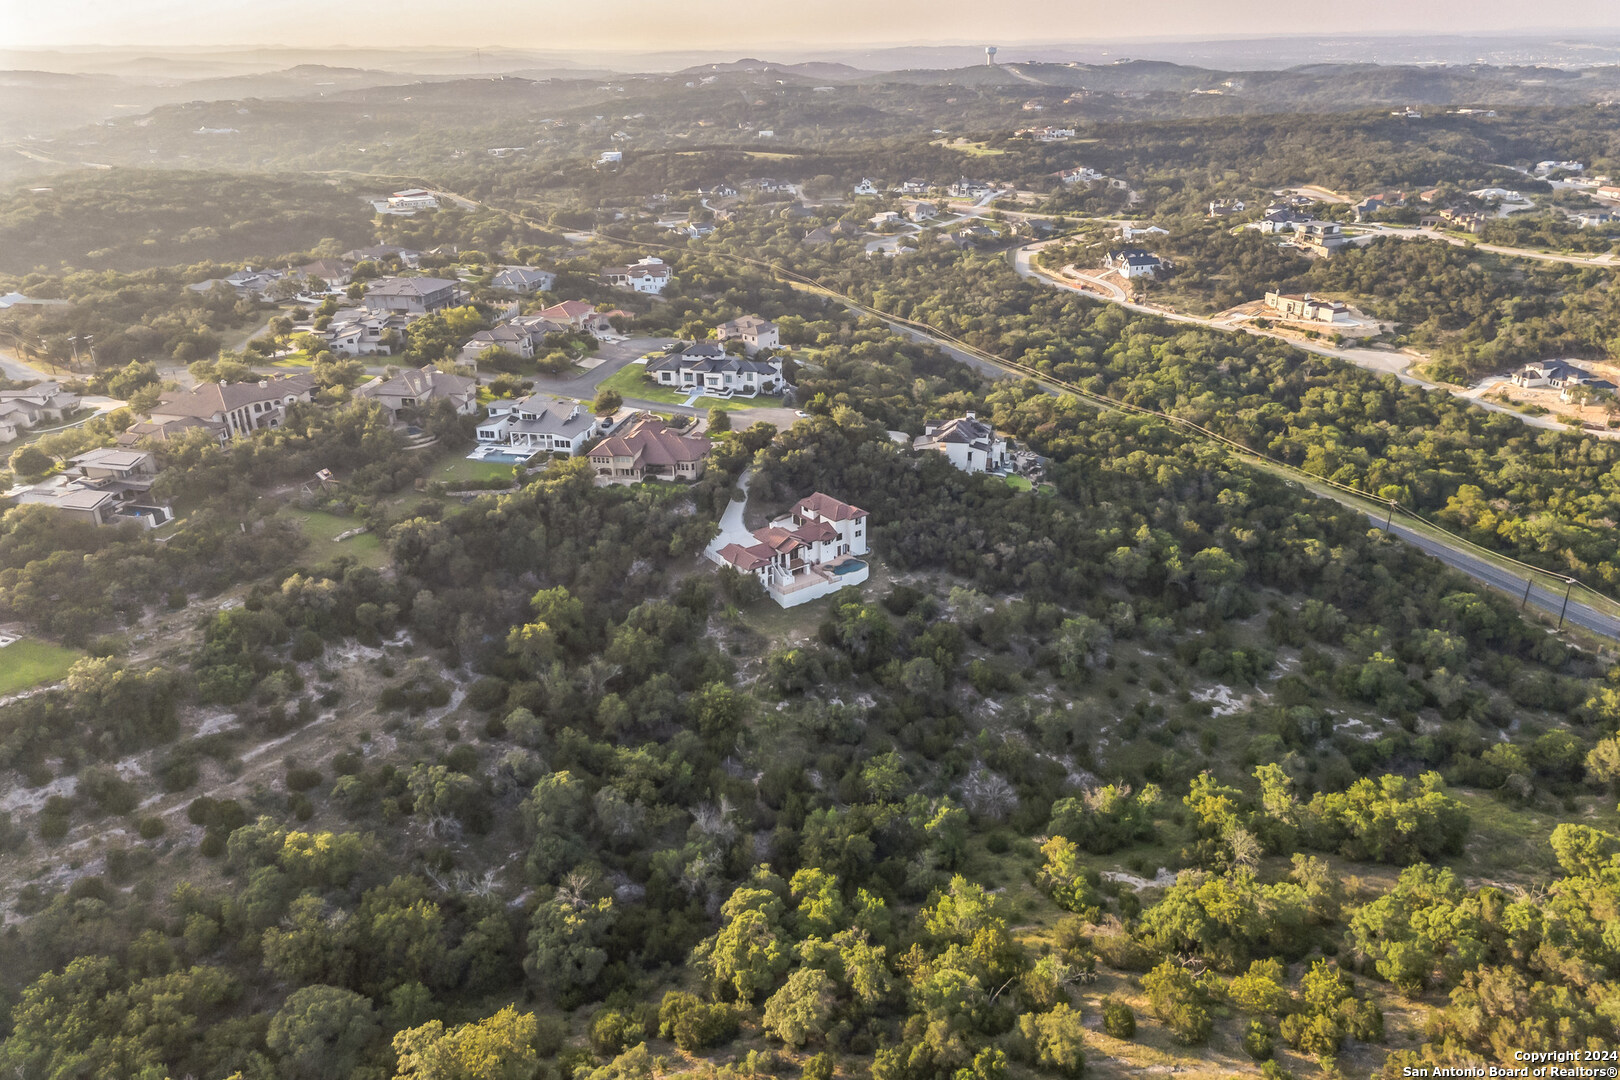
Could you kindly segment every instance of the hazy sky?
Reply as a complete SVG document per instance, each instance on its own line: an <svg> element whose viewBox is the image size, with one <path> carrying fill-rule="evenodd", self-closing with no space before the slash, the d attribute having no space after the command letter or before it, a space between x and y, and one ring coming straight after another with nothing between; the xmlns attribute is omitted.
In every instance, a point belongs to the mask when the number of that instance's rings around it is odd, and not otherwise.
<svg viewBox="0 0 1620 1080"><path fill-rule="evenodd" d="M1514 0L1358 0L1354 3L1295 6L1264 0L865 0L342 0L0 0L0 49L69 45L181 46L242 44L412 46L498 46L552 49L732 49L749 45L888 44L898 43L1079 41L1156 36L1433 32L1480 34L1530 30L1620 30L1620 3L1615 0L1561 0L1549 5Z"/></svg>

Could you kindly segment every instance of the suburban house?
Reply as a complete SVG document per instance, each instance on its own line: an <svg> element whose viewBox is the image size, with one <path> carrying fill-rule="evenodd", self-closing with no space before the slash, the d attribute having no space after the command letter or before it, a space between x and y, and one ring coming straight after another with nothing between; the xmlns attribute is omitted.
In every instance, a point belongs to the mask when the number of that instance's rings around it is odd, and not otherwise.
<svg viewBox="0 0 1620 1080"><path fill-rule="evenodd" d="M1591 373L1566 360L1552 359L1527 365L1512 374L1509 381L1522 388L1550 387L1562 390L1599 381Z"/></svg>
<svg viewBox="0 0 1620 1080"><path fill-rule="evenodd" d="M1051 142L1064 141L1075 137L1077 133L1075 129L1051 126L1031 129L1028 133L1030 137L1039 142Z"/></svg>
<svg viewBox="0 0 1620 1080"><path fill-rule="evenodd" d="M924 435L913 440L914 449L940 453L958 469L970 473L1003 471L1009 464L1007 440L997 434L991 425L979 420L973 411L962 416L942 421L926 421Z"/></svg>
<svg viewBox="0 0 1620 1080"><path fill-rule="evenodd" d="M1057 177L1065 184L1084 183L1090 183L1105 179L1104 175L1093 169L1086 167L1076 167L1076 168L1060 172Z"/></svg>
<svg viewBox="0 0 1620 1080"><path fill-rule="evenodd" d="M478 410L477 379L441 372L429 364L419 369L407 370L391 378L378 376L355 389L354 395L378 401L396 422L405 421L414 410L440 401L449 401L458 415L474 415Z"/></svg>
<svg viewBox="0 0 1620 1080"><path fill-rule="evenodd" d="M1121 240L1127 243L1140 236L1161 235L1168 235L1168 230L1156 225L1137 226L1131 223L1126 223L1121 225L1118 231Z"/></svg>
<svg viewBox="0 0 1620 1080"><path fill-rule="evenodd" d="M367 290L363 303L373 312L395 312L413 315L423 315L451 306L456 300L456 282L448 279L391 277L378 280Z"/></svg>
<svg viewBox="0 0 1620 1080"><path fill-rule="evenodd" d="M1295 231L1298 227L1311 221L1310 216L1293 209L1285 207L1273 207L1268 209L1254 227L1264 234L1271 235Z"/></svg>
<svg viewBox="0 0 1620 1080"><path fill-rule="evenodd" d="M343 309L334 314L326 329L315 333L327 342L332 352L338 355L353 356L390 355L392 351L387 335L393 332L395 336L401 335L410 321L407 316L391 312L377 312L362 308Z"/></svg>
<svg viewBox="0 0 1620 1080"><path fill-rule="evenodd" d="M596 162L597 165L621 163L623 159L623 152L618 150L603 150L600 154Z"/></svg>
<svg viewBox="0 0 1620 1080"><path fill-rule="evenodd" d="M476 333L462 346L461 356L475 362L487 349L501 348L526 360L534 357L537 344L543 342L546 330L537 331L534 323L520 325L514 320ZM538 324L549 325L543 320L537 320Z"/></svg>
<svg viewBox="0 0 1620 1080"><path fill-rule="evenodd" d="M187 428L200 426L210 430L222 443L258 430L279 427L285 421L287 409L295 403L313 401L314 376L308 372L284 376L273 376L256 382L226 383L217 382L201 383L190 390L165 394L151 410L147 422L134 425L126 434L137 432L136 437L152 437L163 440Z"/></svg>
<svg viewBox="0 0 1620 1080"><path fill-rule="evenodd" d="M1545 160L1537 163L1533 171L1540 176L1545 176L1550 173L1556 172L1582 173L1586 166L1581 162L1569 160Z"/></svg>
<svg viewBox="0 0 1620 1080"><path fill-rule="evenodd" d="M1620 200L1620 185L1610 184L1607 184L1597 187L1594 193L1596 197L1603 199L1616 200Z"/></svg>
<svg viewBox="0 0 1620 1080"><path fill-rule="evenodd" d="M935 188L932 184L921 178L911 178L900 184L896 190L901 194L917 196L930 194Z"/></svg>
<svg viewBox="0 0 1620 1080"><path fill-rule="evenodd" d="M779 393L785 385L782 360L778 358L760 360L730 355L718 343L702 342L647 363L647 373L660 385L688 391L702 390L715 396L740 395L750 397L763 393Z"/></svg>
<svg viewBox="0 0 1620 1080"><path fill-rule="evenodd" d="M818 227L806 232L802 238L801 243L812 245L816 245L832 243L835 238L833 233L826 227Z"/></svg>
<svg viewBox="0 0 1620 1080"><path fill-rule="evenodd" d="M867 178L864 178L853 187L853 194L857 196L873 196L879 194L879 189L873 181Z"/></svg>
<svg viewBox="0 0 1620 1080"><path fill-rule="evenodd" d="M602 432L599 421L587 406L575 401L538 394L511 401L497 401L490 404L487 418L478 425L476 436L480 443L505 446L537 452L550 452L577 455L587 442Z"/></svg>
<svg viewBox="0 0 1620 1080"><path fill-rule="evenodd" d="M189 291L201 293L207 293L218 285L224 285L242 298L252 299L260 297L285 275L282 271L271 269L257 270L250 267L235 272L225 278L209 279L186 286Z"/></svg>
<svg viewBox="0 0 1620 1080"><path fill-rule="evenodd" d="M1264 303L1267 308L1277 313L1279 317L1285 319L1328 323L1349 321L1349 308L1342 302L1312 297L1311 294L1282 294L1274 291L1265 293Z"/></svg>
<svg viewBox="0 0 1620 1080"><path fill-rule="evenodd" d="M418 188L412 188L392 193L385 201L388 209L397 213L412 213L422 210L437 210L440 204L437 197L429 190Z"/></svg>
<svg viewBox="0 0 1620 1080"><path fill-rule="evenodd" d="M0 425L12 429L8 437L0 430L0 441L11 441L22 429L62 421L80 406L80 399L78 395L65 391L56 382L41 382L28 387L0 391Z"/></svg>
<svg viewBox="0 0 1620 1080"><path fill-rule="evenodd" d="M356 263L364 261L385 262L391 259L397 259L406 265L413 265L422 257L420 252L397 245L383 244L347 251L340 256L345 262Z"/></svg>
<svg viewBox="0 0 1620 1080"><path fill-rule="evenodd" d="M1317 250L1325 254L1352 241L1343 232L1338 222L1312 220L1297 225L1294 230L1295 239L1294 243Z"/></svg>
<svg viewBox="0 0 1620 1080"><path fill-rule="evenodd" d="M1226 198L1213 201L1208 204L1208 215L1212 217L1224 217L1243 212L1245 208L1245 204L1242 200Z"/></svg>
<svg viewBox="0 0 1620 1080"><path fill-rule="evenodd" d="M1166 265L1161 259L1139 248L1126 248L1109 252L1104 258L1103 265L1128 279L1152 276Z"/></svg>
<svg viewBox="0 0 1620 1080"><path fill-rule="evenodd" d="M918 223L936 218L939 210L932 204L927 202L918 202L908 208L907 215L912 221Z"/></svg>
<svg viewBox="0 0 1620 1080"><path fill-rule="evenodd" d="M1427 228L1447 226L1471 233L1479 233L1483 231L1487 218L1483 213L1455 208L1448 208L1436 214L1427 214L1420 217L1420 227Z"/></svg>
<svg viewBox="0 0 1620 1080"><path fill-rule="evenodd" d="M948 188L948 194L953 197L960 198L978 198L989 193L992 189L990 184L982 181L974 180L965 177L961 177Z"/></svg>
<svg viewBox="0 0 1620 1080"><path fill-rule="evenodd" d="M606 284L628 288L635 292L655 295L661 293L671 279L670 267L657 257L646 257L631 265L604 267L599 274Z"/></svg>
<svg viewBox="0 0 1620 1080"><path fill-rule="evenodd" d="M586 332L599 337L613 331L607 313L600 312L590 303L578 300L570 300L544 308L534 315L522 318L538 318L571 330Z"/></svg>
<svg viewBox="0 0 1620 1080"><path fill-rule="evenodd" d="M697 192L700 197L720 199L735 198L739 193L737 188L726 182L722 182L710 187L698 187Z"/></svg>
<svg viewBox="0 0 1620 1080"><path fill-rule="evenodd" d="M494 288L529 296L535 292L552 290L555 279L555 273L524 266L507 266L494 275L491 283Z"/></svg>
<svg viewBox="0 0 1620 1080"><path fill-rule="evenodd" d="M319 259L295 268L295 272L305 278L319 278L327 283L330 287L339 288L348 285L351 279L351 269L343 260L333 259Z"/></svg>
<svg viewBox="0 0 1620 1080"><path fill-rule="evenodd" d="M99 525L138 520L147 527L155 527L174 519L170 507L142 504L158 470L151 453L123 449L99 448L70 459L68 469L37 484L16 487L5 495L21 505L45 505L53 507L72 518Z"/></svg>
<svg viewBox="0 0 1620 1080"><path fill-rule="evenodd" d="M880 227L884 225L895 224L901 222L901 216L899 212L890 210L880 212L869 219L871 225L875 227Z"/></svg>
<svg viewBox="0 0 1620 1080"><path fill-rule="evenodd" d="M785 608L797 606L867 580L869 566L858 557L867 554L867 511L818 492L798 501L791 511L751 534L752 544L733 542L709 549L710 559L756 578L776 603Z"/></svg>
<svg viewBox="0 0 1620 1080"><path fill-rule="evenodd" d="M1398 191L1380 193L1369 196L1359 203L1355 205L1354 210L1358 220L1367 215L1387 209L1404 206L1407 200L1407 193Z"/></svg>
<svg viewBox="0 0 1620 1080"><path fill-rule="evenodd" d="M740 340L750 355L764 349L779 347L779 328L775 323L755 315L746 315L722 324L716 328L716 337L720 341Z"/></svg>
<svg viewBox="0 0 1620 1080"><path fill-rule="evenodd" d="M1605 210L1583 211L1572 216L1580 228L1585 228L1601 226L1611 224L1620 219L1615 213Z"/></svg>
<svg viewBox="0 0 1620 1080"><path fill-rule="evenodd" d="M702 475L712 443L707 437L683 435L669 429L661 418L646 417L636 422L625 435L610 435L590 450L588 457L598 477L638 481L650 477L664 479L698 479Z"/></svg>

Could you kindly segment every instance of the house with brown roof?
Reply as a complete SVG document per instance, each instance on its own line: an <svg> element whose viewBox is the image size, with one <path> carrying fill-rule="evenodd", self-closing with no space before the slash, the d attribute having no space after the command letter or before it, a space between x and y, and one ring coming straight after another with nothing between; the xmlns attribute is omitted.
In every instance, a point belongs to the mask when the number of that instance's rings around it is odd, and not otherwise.
<svg viewBox="0 0 1620 1080"><path fill-rule="evenodd" d="M607 437L590 450L588 456L594 470L599 477L615 480L642 480L648 478L697 480L702 474L713 442L706 437L680 434L670 429L660 417L646 417L636 422L626 434Z"/></svg>
<svg viewBox="0 0 1620 1080"><path fill-rule="evenodd" d="M184 429L200 426L209 429L222 443L260 429L280 427L291 404L313 401L314 376L308 372L283 376L274 376L255 382L231 383L201 383L189 390L164 395L150 411L148 421L130 428L138 437L146 436L164 440Z"/></svg>
<svg viewBox="0 0 1620 1080"><path fill-rule="evenodd" d="M614 313L600 312L590 303L579 300L568 300L542 309L535 314L541 319L600 337L613 332L610 317Z"/></svg>
<svg viewBox="0 0 1620 1080"><path fill-rule="evenodd" d="M1284 294L1274 291L1265 293L1264 305L1282 319L1328 323L1349 321L1349 309L1343 302L1315 297L1310 294Z"/></svg>
<svg viewBox="0 0 1620 1080"><path fill-rule="evenodd" d="M707 553L710 560L756 578L775 601L784 608L803 604L867 580L870 567L858 557L867 554L867 511L818 492L796 502L792 509L763 528L744 536L728 536L724 533L711 544Z"/></svg>
<svg viewBox="0 0 1620 1080"><path fill-rule="evenodd" d="M655 295L661 293L671 280L671 268L658 257L647 257L625 266L604 267L599 274L606 284L628 288L635 292Z"/></svg>
<svg viewBox="0 0 1620 1080"><path fill-rule="evenodd" d="M367 290L364 300L365 307L375 312L389 311L412 315L423 315L451 306L456 300L456 282L448 279L426 277L422 278L382 278Z"/></svg>
<svg viewBox="0 0 1620 1080"><path fill-rule="evenodd" d="M474 415L477 410L477 379L442 372L429 364L419 369L407 370L391 378L376 377L354 390L356 396L370 398L379 402L396 422L404 421L417 410L439 401L449 401L458 415Z"/></svg>
<svg viewBox="0 0 1620 1080"><path fill-rule="evenodd" d="M340 259L319 259L296 268L295 272L306 278L317 277L325 281L331 287L338 288L348 285L351 279L351 267Z"/></svg>

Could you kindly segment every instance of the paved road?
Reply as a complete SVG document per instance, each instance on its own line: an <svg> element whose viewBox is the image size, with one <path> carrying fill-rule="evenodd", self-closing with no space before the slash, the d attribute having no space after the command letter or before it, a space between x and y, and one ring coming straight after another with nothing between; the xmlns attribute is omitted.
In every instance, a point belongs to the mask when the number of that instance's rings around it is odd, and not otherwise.
<svg viewBox="0 0 1620 1080"><path fill-rule="evenodd" d="M1433 538L1395 522L1389 530L1417 548L1475 579L1518 599L1525 598L1526 576L1505 569L1482 557L1450 547ZM1562 611L1567 622L1612 639L1620 639L1620 618L1610 615L1572 597L1565 612L1564 606L1565 590L1554 586L1551 578L1535 574L1536 584L1531 585L1528 597L1530 603L1556 616ZM1384 526L1384 515L1367 510L1368 519L1380 527Z"/></svg>
<svg viewBox="0 0 1620 1080"><path fill-rule="evenodd" d="M1567 255L1474 242L1430 228L1400 227L1377 223L1369 223L1357 227L1367 231L1356 238L1357 243L1365 243L1379 236L1390 236L1401 239L1432 239L1475 250L1512 257L1579 266L1593 266L1613 269L1620 268L1620 262L1613 253L1589 256Z"/></svg>
<svg viewBox="0 0 1620 1080"><path fill-rule="evenodd" d="M0 372L5 378L16 381L32 382L65 378L66 376L48 374L45 370L27 363L9 352L0 352Z"/></svg>
<svg viewBox="0 0 1620 1080"><path fill-rule="evenodd" d="M1526 598L1526 578L1470 551L1460 545L1455 547L1400 524L1392 524L1391 532L1477 581L1517 598ZM1528 602L1555 615L1564 614L1565 621L1614 640L1620 640L1620 619L1572 597L1565 607L1564 592L1541 583L1551 580L1542 575L1535 575L1537 582L1529 588ZM990 360L967 352L949 342L914 328L884 320L893 330L912 339L929 343L976 370L993 378L1023 378L1025 374L1009 370ZM1367 514L1369 520L1382 527L1385 515L1346 503ZM1062 395L1060 388L1046 387L1049 394ZM1333 496L1318 492L1319 497L1329 498Z"/></svg>
<svg viewBox="0 0 1620 1080"><path fill-rule="evenodd" d="M1055 241L1048 240L1025 245L1013 251L1015 271L1024 277L1167 320L1191 324L1224 332L1242 332L1278 340L1300 350L1331 357L1383 374L1395 374L1401 382L1430 390L1442 390L1485 410L1511 416L1529 426L1548 430L1569 431L1569 426L1547 416L1531 416L1497 403L1470 396L1468 391L1459 390L1416 377L1406 370L1408 359L1401 353L1378 350L1336 348L1268 331L1248 323L1237 323L1173 311L1124 299L1122 290L1111 283L1080 276L1088 283L1108 291L1107 295L1079 287L1034 266L1032 255Z"/></svg>
<svg viewBox="0 0 1620 1080"><path fill-rule="evenodd" d="M661 348L670 338L632 337L622 341L603 343L596 354L603 361L582 374L561 378L532 376L537 391L575 398L587 399L593 397L599 383L620 371L646 353Z"/></svg>

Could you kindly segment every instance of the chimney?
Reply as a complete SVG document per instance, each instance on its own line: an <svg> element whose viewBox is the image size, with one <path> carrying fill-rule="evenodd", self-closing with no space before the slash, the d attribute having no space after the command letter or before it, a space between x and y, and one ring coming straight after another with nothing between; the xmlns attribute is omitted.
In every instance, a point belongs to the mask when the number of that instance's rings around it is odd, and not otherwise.
<svg viewBox="0 0 1620 1080"><path fill-rule="evenodd" d="M965 415L966 419L976 421L977 417L976 412L972 411L968 411Z"/></svg>

